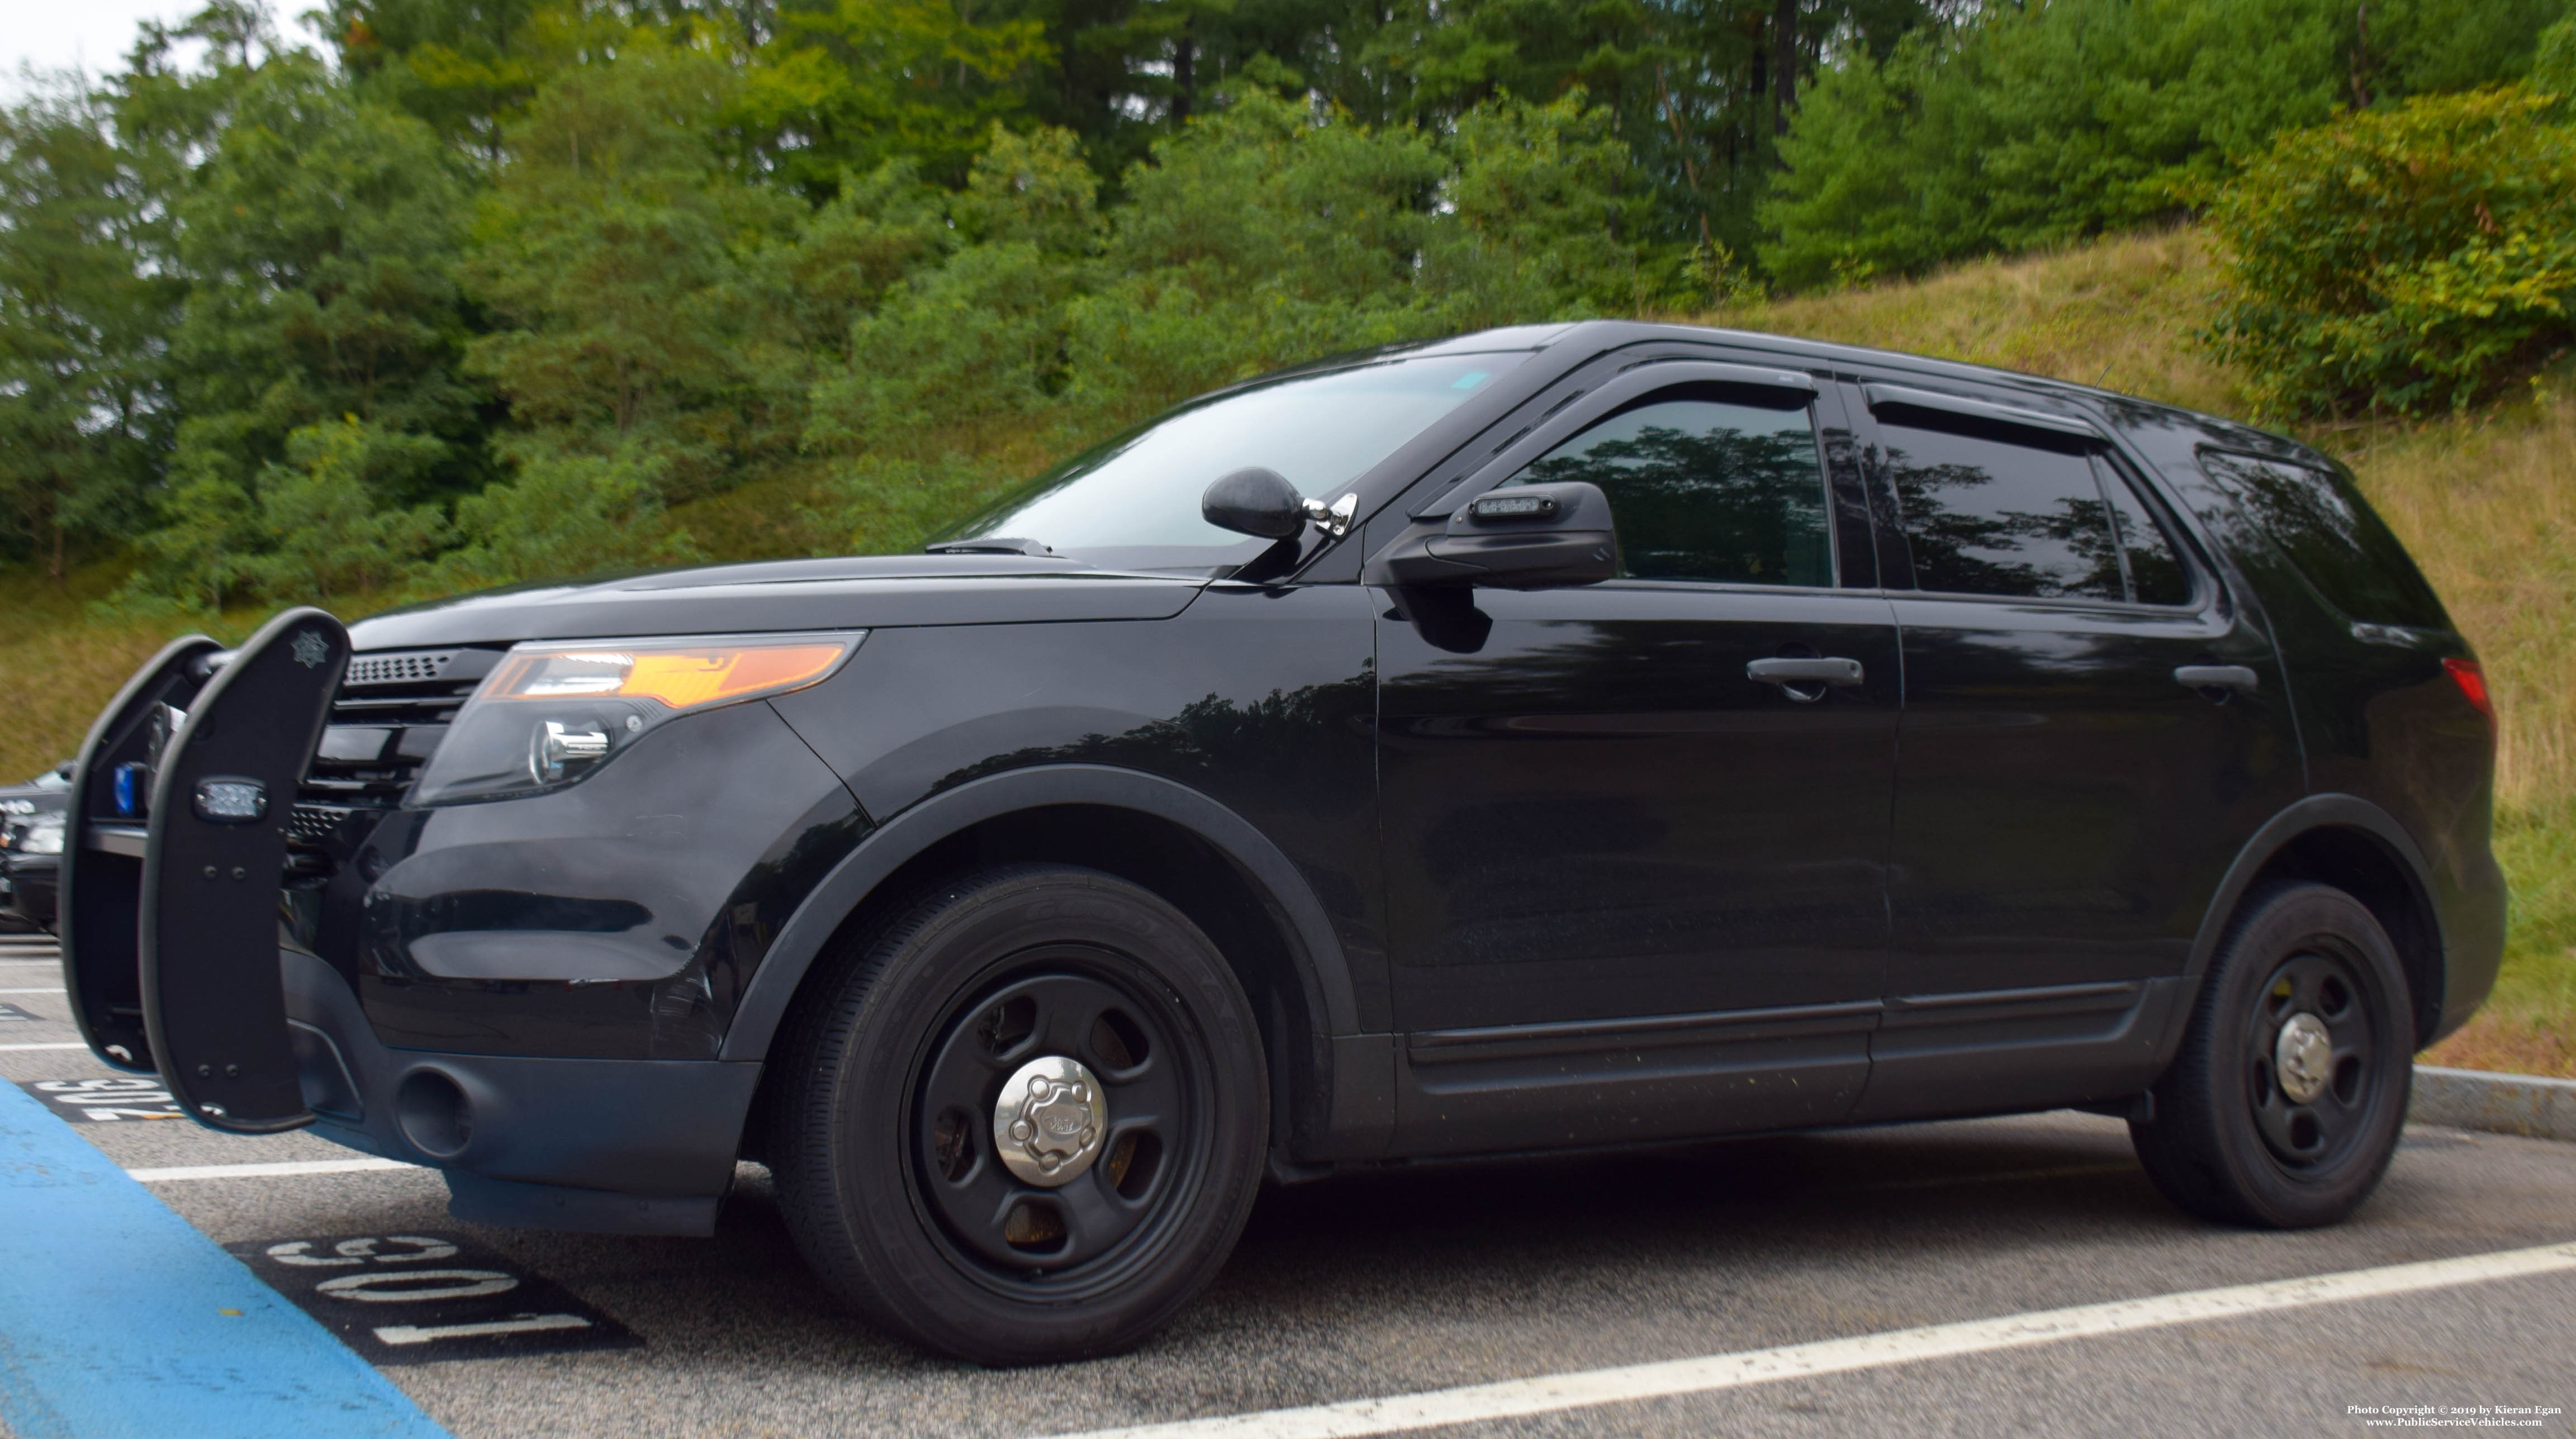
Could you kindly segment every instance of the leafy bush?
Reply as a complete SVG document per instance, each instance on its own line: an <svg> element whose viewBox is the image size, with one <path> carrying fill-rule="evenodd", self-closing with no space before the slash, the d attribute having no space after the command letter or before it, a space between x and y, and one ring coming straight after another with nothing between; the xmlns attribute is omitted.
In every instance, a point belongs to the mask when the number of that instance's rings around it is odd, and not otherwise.
<svg viewBox="0 0 2576 1439"><path fill-rule="evenodd" d="M2248 371L2258 403L2274 413L2325 414L2374 407L2406 412L2462 407L2568 335L2576 286L2576 129L2549 121L2552 99L2515 88L2427 99L2284 136L2225 190L2209 217L2224 289L2211 334L2217 353Z"/></svg>

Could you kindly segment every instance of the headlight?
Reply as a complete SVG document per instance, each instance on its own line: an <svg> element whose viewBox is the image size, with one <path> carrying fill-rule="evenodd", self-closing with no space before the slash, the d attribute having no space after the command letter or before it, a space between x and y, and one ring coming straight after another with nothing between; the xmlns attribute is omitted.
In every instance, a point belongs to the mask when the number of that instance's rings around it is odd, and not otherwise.
<svg viewBox="0 0 2576 1439"><path fill-rule="evenodd" d="M743 637L525 643L514 648L459 713L419 782L414 802L425 805L530 794L572 783L597 769L650 730L684 713L781 694L818 683L835 672L864 636L864 632Z"/></svg>
<svg viewBox="0 0 2576 1439"><path fill-rule="evenodd" d="M66 832L66 816L58 812L39 816L29 823L23 833L23 837L14 847L18 853L33 855L58 855L63 852Z"/></svg>

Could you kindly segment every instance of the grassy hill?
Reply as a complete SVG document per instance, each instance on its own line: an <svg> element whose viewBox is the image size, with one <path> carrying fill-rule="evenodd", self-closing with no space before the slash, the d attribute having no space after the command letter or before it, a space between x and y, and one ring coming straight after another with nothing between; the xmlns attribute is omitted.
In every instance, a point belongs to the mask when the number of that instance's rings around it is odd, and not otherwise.
<svg viewBox="0 0 2576 1439"><path fill-rule="evenodd" d="M2434 1056L2444 1062L2576 1076L2576 697L2576 372L2563 365L2508 402L2471 415L2421 424L2350 425L2305 436L2351 463L2373 499L2420 560L2486 662L2502 720L2498 846L2515 889L2507 974L2487 1012ZM2062 253L1969 265L1924 280L1771 303L1705 317L1709 322L1922 353L2064 378L2224 414L2245 411L2236 380L2195 345L2213 279L2195 235L2183 231L2114 240ZM11 616L0 658L0 776L29 774L73 750L93 714L153 647L188 624L96 619L85 600L112 587L111 569L83 571L65 593L24 577L0 578L0 612ZM763 490L697 502L685 520L718 554L749 556L800 532L775 521L794 497ZM247 631L259 616L240 613L208 626L227 639Z"/></svg>

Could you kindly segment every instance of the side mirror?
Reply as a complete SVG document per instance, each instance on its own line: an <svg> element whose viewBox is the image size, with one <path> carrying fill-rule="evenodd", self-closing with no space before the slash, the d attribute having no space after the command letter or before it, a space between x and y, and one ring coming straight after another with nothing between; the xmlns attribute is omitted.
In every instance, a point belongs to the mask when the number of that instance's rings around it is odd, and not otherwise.
<svg viewBox="0 0 2576 1439"><path fill-rule="evenodd" d="M1202 495L1202 516L1209 524L1233 532L1272 540L1291 539L1302 534L1309 519L1303 495L1283 476L1268 468L1248 467L1225 474L1212 483Z"/></svg>
<svg viewBox="0 0 2576 1439"><path fill-rule="evenodd" d="M1398 586L1466 585L1526 589L1581 586L1613 578L1618 574L1618 546L1609 501L1596 485L1578 481L1496 488L1459 507L1444 522L1419 522L1368 566L1367 583Z"/></svg>

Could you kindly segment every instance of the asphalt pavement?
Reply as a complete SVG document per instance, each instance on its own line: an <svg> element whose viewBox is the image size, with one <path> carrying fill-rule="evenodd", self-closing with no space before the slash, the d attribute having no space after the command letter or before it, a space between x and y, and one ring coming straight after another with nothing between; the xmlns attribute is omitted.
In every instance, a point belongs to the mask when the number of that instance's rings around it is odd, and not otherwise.
<svg viewBox="0 0 2576 1439"><path fill-rule="evenodd" d="M435 1174L407 1167L341 1168L364 1158L307 1134L243 1139L148 1115L160 1106L80 1050L43 954L0 943L0 1001L32 1017L0 1019L0 1076L29 1089L184 1218L336 1330L455 1435L1048 1435L1238 1415L1237 1435L1386 1432L1399 1407L1281 1412L1574 1374L1589 1384L1539 1384L1537 1404L1424 1408L1436 1434L2340 1434L2400 1426L2576 1435L2576 1143L2411 1129L2380 1193L2345 1226L2289 1235L2210 1227L2173 1211L2148 1184L2115 1120L2065 1113L1740 1141L1648 1154L1383 1169L1265 1194L1236 1257L1210 1292L1135 1354L1043 1370L994 1373L919 1354L837 1311L793 1253L762 1170L746 1165L711 1240L628 1238L497 1230L455 1222ZM1785 1379L1771 1350L1943 1325L1970 1325L1972 1341L1886 1341L1862 1364ZM2046 1316L2078 1306L2245 1289L2264 1303L2188 1301L2116 1331L2053 1339ZM1629 1384L1641 1364L1743 1354L1731 1380L1665 1392ZM2390 1267L2528 1252L2570 1255L2514 1270ZM2361 1289L2273 1284L2362 1271Z"/></svg>

